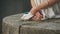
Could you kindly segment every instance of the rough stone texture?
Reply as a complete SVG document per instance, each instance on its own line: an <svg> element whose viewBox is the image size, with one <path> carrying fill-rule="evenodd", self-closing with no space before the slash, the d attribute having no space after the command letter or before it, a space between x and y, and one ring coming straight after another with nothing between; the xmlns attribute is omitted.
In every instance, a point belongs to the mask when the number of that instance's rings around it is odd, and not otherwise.
<svg viewBox="0 0 60 34"><path fill-rule="evenodd" d="M22 26L20 29L20 34L60 34L60 23L41 23L37 24L27 25L27 24Z"/></svg>
<svg viewBox="0 0 60 34"><path fill-rule="evenodd" d="M3 21L2 27L3 25L2 30L3 33L1 34L60 34L60 19L50 19L43 21L21 21L20 18L23 14L19 14L15 15L12 15L4 18Z"/></svg>
<svg viewBox="0 0 60 34"><path fill-rule="evenodd" d="M19 34L19 30L20 26L22 23L20 23L19 18L18 16L20 15L13 15L11 16L6 17L3 19L2 30L2 34Z"/></svg>

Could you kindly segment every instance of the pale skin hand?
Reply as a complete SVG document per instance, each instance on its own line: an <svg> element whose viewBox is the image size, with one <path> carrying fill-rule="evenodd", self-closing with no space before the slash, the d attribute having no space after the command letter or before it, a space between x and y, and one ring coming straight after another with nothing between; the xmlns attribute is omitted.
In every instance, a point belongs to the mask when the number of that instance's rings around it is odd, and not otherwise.
<svg viewBox="0 0 60 34"><path fill-rule="evenodd" d="M36 6L34 2L33 1L35 0L31 0L32 9L29 11L35 16L31 18L33 19L31 20L40 20L42 17L42 15L38 12L42 9L48 8L48 7L53 5L59 1L57 0L48 0L48 2L45 2L37 6Z"/></svg>
<svg viewBox="0 0 60 34"><path fill-rule="evenodd" d="M41 20L42 17L43 19L43 15L41 15L38 11L32 18L32 20L37 20L35 21Z"/></svg>

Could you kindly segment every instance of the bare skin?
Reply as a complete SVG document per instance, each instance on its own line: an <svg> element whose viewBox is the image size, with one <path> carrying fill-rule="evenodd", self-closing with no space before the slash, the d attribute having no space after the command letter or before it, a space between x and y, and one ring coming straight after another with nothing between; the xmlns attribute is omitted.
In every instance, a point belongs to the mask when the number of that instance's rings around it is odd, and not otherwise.
<svg viewBox="0 0 60 34"><path fill-rule="evenodd" d="M33 19L31 20L41 20L42 17L43 19L43 15L40 14L39 11L42 12L40 10L47 8L53 5L59 1L57 0L48 0L48 2L41 3L40 5L36 6L34 2L34 0L31 0L32 9L29 11L35 16L31 18Z"/></svg>
<svg viewBox="0 0 60 34"><path fill-rule="evenodd" d="M34 13L34 17L33 15L32 20L42 20L39 18L43 18L43 17L39 12L38 10L35 15ZM31 0L32 9L34 7L36 7L36 3L35 5L34 0Z"/></svg>

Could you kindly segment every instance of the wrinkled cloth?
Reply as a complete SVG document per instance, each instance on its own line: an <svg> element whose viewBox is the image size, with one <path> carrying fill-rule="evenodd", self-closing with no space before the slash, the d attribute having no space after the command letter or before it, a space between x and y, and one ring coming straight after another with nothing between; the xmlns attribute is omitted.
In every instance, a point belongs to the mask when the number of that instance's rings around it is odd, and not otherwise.
<svg viewBox="0 0 60 34"><path fill-rule="evenodd" d="M60 4L60 0L59 1L59 2L58 2L54 5L45 9L43 9L43 11L45 14L46 18L60 18ZM37 5L39 5L44 2L48 2L48 0L34 0L34 1L37 7Z"/></svg>
<svg viewBox="0 0 60 34"><path fill-rule="evenodd" d="M22 15L21 20L28 20L32 17L34 16L30 13L26 14L23 14L23 17Z"/></svg>

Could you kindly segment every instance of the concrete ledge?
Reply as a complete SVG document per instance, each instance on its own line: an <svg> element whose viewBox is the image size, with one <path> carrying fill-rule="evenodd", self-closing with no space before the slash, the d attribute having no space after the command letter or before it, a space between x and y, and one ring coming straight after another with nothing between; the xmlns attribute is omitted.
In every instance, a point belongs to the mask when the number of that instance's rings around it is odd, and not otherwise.
<svg viewBox="0 0 60 34"><path fill-rule="evenodd" d="M60 19L50 19L43 21L21 21L20 18L23 14L18 14L14 15L8 16L3 19L3 22L2 27L3 25L2 30L3 34L60 34Z"/></svg>

